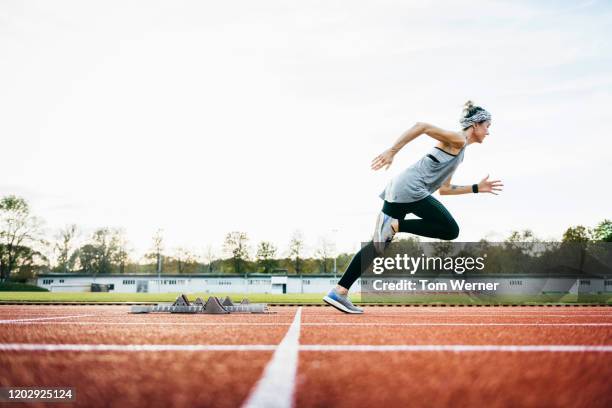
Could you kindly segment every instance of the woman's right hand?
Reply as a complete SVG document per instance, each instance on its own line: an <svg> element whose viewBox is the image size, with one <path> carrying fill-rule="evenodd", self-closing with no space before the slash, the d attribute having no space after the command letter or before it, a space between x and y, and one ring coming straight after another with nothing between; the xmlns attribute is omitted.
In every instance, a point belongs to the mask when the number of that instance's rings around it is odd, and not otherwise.
<svg viewBox="0 0 612 408"><path fill-rule="evenodd" d="M382 153L372 160L371 166L372 170L378 170L384 167L386 171L390 166L392 164L395 153L390 149L389 149Z"/></svg>

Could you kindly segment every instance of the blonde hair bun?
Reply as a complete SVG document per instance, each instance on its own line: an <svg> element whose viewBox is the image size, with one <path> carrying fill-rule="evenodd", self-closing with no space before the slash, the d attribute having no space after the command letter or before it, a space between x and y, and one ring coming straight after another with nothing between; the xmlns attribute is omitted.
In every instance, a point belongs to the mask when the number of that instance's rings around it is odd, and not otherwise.
<svg viewBox="0 0 612 408"><path fill-rule="evenodd" d="M465 101L463 112L466 117L468 114L475 106L474 102L470 100L469 99L466 103Z"/></svg>

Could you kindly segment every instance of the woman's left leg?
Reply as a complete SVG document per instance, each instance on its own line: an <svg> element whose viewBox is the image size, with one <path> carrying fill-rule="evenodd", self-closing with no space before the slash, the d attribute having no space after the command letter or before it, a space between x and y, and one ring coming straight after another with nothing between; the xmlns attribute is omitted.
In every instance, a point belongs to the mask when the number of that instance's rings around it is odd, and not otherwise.
<svg viewBox="0 0 612 408"><path fill-rule="evenodd" d="M406 220L399 217L399 232L411 233L416 235L445 240L452 240L457 238L459 234L459 226L450 213L437 199L430 195L430 196L416 202L410 203L410 212L421 218ZM385 202L385 206L391 206L395 203L389 203Z"/></svg>

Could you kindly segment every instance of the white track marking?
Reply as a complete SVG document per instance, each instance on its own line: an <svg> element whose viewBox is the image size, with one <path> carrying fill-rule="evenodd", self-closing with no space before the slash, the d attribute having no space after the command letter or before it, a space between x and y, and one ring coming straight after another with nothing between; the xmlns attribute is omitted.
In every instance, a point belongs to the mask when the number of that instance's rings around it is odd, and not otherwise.
<svg viewBox="0 0 612 408"><path fill-rule="evenodd" d="M350 352L396 352L400 351L409 352L491 352L612 352L612 345L295 345L295 351ZM116 344L45 344L23 343L0 343L0 351L41 351L52 352L56 351L81 352L161 352L165 351L176 352L183 351L192 352L215 351L276 351L281 346L271 345L162 345L148 344L140 345L128 344L124 345ZM290 382L292 394L295 377L283 377L283 382ZM285 386L275 390L279 393ZM297 367L297 357L295 361Z"/></svg>
<svg viewBox="0 0 612 408"><path fill-rule="evenodd" d="M18 343L0 343L0 351L65 351L88 352L117 351L115 352L151 352L174 351L272 351L276 349L277 345L184 345L144 344L140 345L130 344L123 345L119 344L40 344Z"/></svg>
<svg viewBox="0 0 612 408"><path fill-rule="evenodd" d="M59 319L75 318L84 317L92 317L97 315L89 314L83 314L81 315L58 316L52 317L27 318L21 319L0 320L0 324L5 324L18 323L34 321L50 320Z"/></svg>
<svg viewBox="0 0 612 408"><path fill-rule="evenodd" d="M259 408L263 407L278 408L287 408L293 406L293 399L298 362L299 348L300 324L302 307L299 307L296 312L295 317L285 336L277 348L265 369L262 376L252 390L243 404L244 408Z"/></svg>
<svg viewBox="0 0 612 408"><path fill-rule="evenodd" d="M590 345L300 345L300 351L348 351L371 352L395 352L399 351L412 352L425 352L440 351L463 352L569 352L612 352L612 345L604 345L600 346Z"/></svg>

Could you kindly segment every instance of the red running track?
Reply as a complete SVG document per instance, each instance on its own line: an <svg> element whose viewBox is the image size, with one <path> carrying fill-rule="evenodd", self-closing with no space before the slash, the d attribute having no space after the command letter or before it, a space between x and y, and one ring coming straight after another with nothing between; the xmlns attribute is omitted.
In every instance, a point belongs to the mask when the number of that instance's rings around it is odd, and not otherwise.
<svg viewBox="0 0 612 408"><path fill-rule="evenodd" d="M107 306L0 306L0 386L67 386L76 388L77 402L73 406L239 407L263 380L265 368L293 323L299 330L299 343L285 345L299 355L295 377L281 379L290 383L289 405L300 407L352 407L356 406L439 407L487 406L500 407L608 407L612 405L612 309L603 307L541 308L389 308L371 307L361 316L344 315L326 307L302 307L300 320L295 317L298 308L276 307L267 315L130 315L127 307Z"/></svg>

